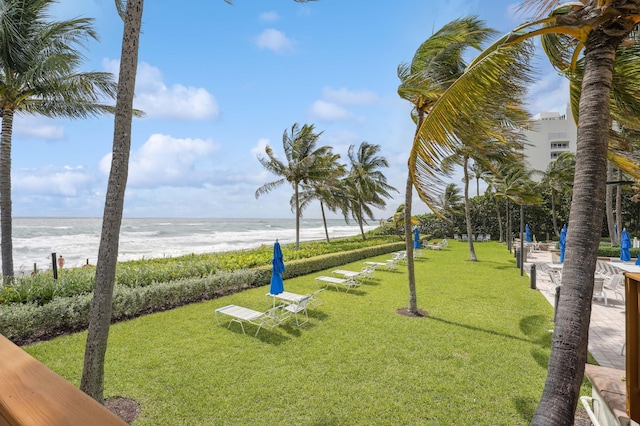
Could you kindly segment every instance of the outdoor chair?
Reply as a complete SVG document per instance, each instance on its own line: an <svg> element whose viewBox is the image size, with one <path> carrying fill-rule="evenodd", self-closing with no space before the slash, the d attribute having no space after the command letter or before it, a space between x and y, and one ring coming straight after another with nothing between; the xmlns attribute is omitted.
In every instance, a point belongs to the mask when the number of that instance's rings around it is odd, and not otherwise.
<svg viewBox="0 0 640 426"><path fill-rule="evenodd" d="M307 309L310 303L311 295L307 295L294 304L289 304L284 307L283 310L285 313L289 313L294 315L296 323L298 327L308 322L308 314ZM300 322L298 316L299 313L303 313L305 317L304 321Z"/></svg>
<svg viewBox="0 0 640 426"><path fill-rule="evenodd" d="M439 250L443 249L443 247L442 242L437 243L435 242L431 244L429 244L426 246L433 250Z"/></svg>
<svg viewBox="0 0 640 426"><path fill-rule="evenodd" d="M232 322L240 323L244 335L245 334L244 323L248 323L258 326L255 335L256 337L262 327L272 328L278 325L282 322L283 318L281 315L281 307L279 306L270 309L265 312L262 312L247 308L234 305L227 305L227 306L216 309L215 314L217 324L220 325L218 314L223 314L231 317L228 326L229 329Z"/></svg>
<svg viewBox="0 0 640 426"><path fill-rule="evenodd" d="M340 269L332 270L332 274L339 275L342 277L340 278L351 279L360 280L362 275L362 271L356 271Z"/></svg>
<svg viewBox="0 0 640 426"><path fill-rule="evenodd" d="M467 234L462 234L461 240L464 241L468 241L468 237Z"/></svg>
<svg viewBox="0 0 640 426"><path fill-rule="evenodd" d="M365 278L366 279L373 279L375 271L376 265L365 265L361 270L360 275L364 281Z"/></svg>
<svg viewBox="0 0 640 426"><path fill-rule="evenodd" d="M607 306L607 297L606 292L604 288L604 277L597 277L597 275L594 279L594 283L593 298L596 299L604 299L604 305Z"/></svg>
<svg viewBox="0 0 640 426"><path fill-rule="evenodd" d="M454 238L457 242L458 241L460 240L460 236L458 234L454 234Z"/></svg>
<svg viewBox="0 0 640 426"><path fill-rule="evenodd" d="M311 309L312 311L316 307L323 303L321 299L318 298L318 294L325 290L324 288L321 288L309 294L309 299L307 303L307 309Z"/></svg>
<svg viewBox="0 0 640 426"><path fill-rule="evenodd" d="M334 285L337 291L339 291L338 285L345 286L347 294L350 289L360 286L360 283L352 278L345 279L328 276L320 276L315 279L325 283L325 288L328 288L329 285Z"/></svg>
<svg viewBox="0 0 640 426"><path fill-rule="evenodd" d="M624 297L625 278L623 274L615 274L609 278L604 280L604 287L605 289L613 291L616 296L620 296L623 302L625 300Z"/></svg>
<svg viewBox="0 0 640 426"><path fill-rule="evenodd" d="M491 235L489 234L485 234L484 239L486 241L491 241Z"/></svg>
<svg viewBox="0 0 640 426"><path fill-rule="evenodd" d="M388 259L386 262L386 267L388 271L392 271L396 270L396 268L397 260L393 258L392 259Z"/></svg>

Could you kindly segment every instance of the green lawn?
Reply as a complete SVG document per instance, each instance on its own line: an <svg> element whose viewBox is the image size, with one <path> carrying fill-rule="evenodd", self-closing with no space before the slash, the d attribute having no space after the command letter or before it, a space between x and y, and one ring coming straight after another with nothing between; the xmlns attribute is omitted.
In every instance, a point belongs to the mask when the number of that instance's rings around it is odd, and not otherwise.
<svg viewBox="0 0 640 426"><path fill-rule="evenodd" d="M440 425L528 425L543 389L550 346L553 309L540 293L529 289L528 276L521 277L513 256L499 243L476 243L477 263L468 262L468 244L451 241L446 251L427 251L415 262L419 307L430 314L424 318L408 318L395 312L408 304L406 265L393 272L376 270L376 279L348 293L328 290L319 294L324 303L310 313L310 322L298 329L294 321L273 330L261 330L256 339L250 324L245 336L237 325L217 327L213 310L230 303L265 311L271 302L265 296L267 286L117 324L111 327L105 379L105 395L130 397L141 403L141 414L134 425L281 425L385 424ZM74 384L79 385L86 332L24 348ZM305 294L316 289L315 275L285 281L285 290ZM360 270L361 261L343 268ZM391 256L382 256L371 260L383 261Z"/></svg>

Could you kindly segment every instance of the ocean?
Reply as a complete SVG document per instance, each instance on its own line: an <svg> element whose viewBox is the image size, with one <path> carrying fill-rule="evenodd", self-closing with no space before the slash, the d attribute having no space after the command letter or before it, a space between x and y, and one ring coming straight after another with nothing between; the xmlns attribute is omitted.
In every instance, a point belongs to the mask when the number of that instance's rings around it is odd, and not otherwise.
<svg viewBox="0 0 640 426"><path fill-rule="evenodd" d="M295 219L239 219L161 218L124 218L121 229L118 261L123 261L147 258L173 257L194 253L198 254L256 248L263 244L272 245L277 239L282 244L295 243ZM33 270L35 263L39 270L51 268L51 253L65 257L65 267L77 267L87 263L96 265L102 222L101 218L79 218L42 217L38 218L13 218L13 260L16 273L26 273ZM300 229L300 241L324 240L325 236L322 219L302 219ZM343 219L327 219L330 238L360 235L360 229L354 221L348 226ZM376 228L377 224L364 227L365 231Z"/></svg>

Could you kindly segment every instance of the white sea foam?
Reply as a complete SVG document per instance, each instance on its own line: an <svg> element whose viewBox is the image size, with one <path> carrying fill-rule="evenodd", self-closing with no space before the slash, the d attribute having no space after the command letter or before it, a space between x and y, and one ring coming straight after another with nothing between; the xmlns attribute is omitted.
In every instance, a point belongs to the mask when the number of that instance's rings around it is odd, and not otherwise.
<svg viewBox="0 0 640 426"><path fill-rule="evenodd" d="M284 244L295 242L295 219L127 219L123 220L121 229L118 260L122 261L146 258L173 257L191 253L195 254L246 249L272 244L276 240ZM65 257L67 267L76 267L87 263L96 264L101 230L101 218L13 218L13 257L15 271L25 273L32 271L35 263L38 270L51 268L52 252ZM301 221L300 241L322 240L326 237L322 220L305 219ZM327 220L330 238L358 235L361 231L356 224L347 225L342 219ZM376 227L365 225L365 231Z"/></svg>

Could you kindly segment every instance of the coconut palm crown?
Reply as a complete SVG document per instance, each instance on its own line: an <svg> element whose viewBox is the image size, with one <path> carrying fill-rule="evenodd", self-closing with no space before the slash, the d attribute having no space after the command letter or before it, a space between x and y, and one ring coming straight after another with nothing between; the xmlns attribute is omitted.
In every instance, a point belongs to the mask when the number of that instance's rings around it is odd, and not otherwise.
<svg viewBox="0 0 640 426"><path fill-rule="evenodd" d="M2 133L0 151L0 225L2 256L2 272L5 280L11 280L14 274L12 254L11 152L13 124L15 113L36 114L52 117L84 118L88 116L113 111L113 107L104 103L104 99L115 97L116 86L110 73L100 72L82 72L77 70L84 59L79 50L87 40L98 39L90 18L82 18L60 21L50 21L48 13L49 9L55 2L51 0L7 0L0 2L0 113L2 117Z"/></svg>

